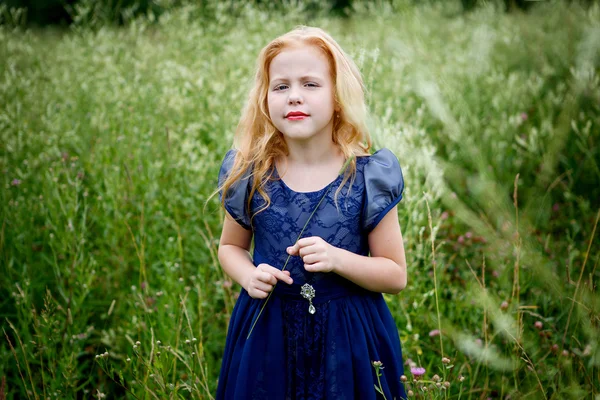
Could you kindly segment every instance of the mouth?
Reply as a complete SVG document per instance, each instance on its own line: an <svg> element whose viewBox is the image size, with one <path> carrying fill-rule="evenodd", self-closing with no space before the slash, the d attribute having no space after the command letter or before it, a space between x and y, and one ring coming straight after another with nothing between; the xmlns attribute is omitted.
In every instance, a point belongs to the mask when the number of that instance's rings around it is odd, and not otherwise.
<svg viewBox="0 0 600 400"><path fill-rule="evenodd" d="M307 117L308 117L308 115L302 112L292 111L294 112L289 112L285 117L286 119L291 120L301 120Z"/></svg>

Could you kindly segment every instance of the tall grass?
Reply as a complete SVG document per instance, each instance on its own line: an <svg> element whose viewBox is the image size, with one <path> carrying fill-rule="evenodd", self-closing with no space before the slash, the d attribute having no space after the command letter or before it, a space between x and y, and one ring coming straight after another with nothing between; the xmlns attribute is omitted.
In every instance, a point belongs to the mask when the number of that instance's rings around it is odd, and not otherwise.
<svg viewBox="0 0 600 400"><path fill-rule="evenodd" d="M463 15L457 2L415 6L400 2L360 6L350 19L335 19L295 4L274 11L243 4L214 2L209 10L187 4L156 17L150 14L118 29L95 22L88 14L67 31L24 29L19 14L3 9L0 42L0 164L3 180L0 196L0 312L1 316L0 377L6 377L5 398L211 398L214 393L229 318L239 289L219 268L216 253L222 215L214 198L203 208L215 185L220 161L228 148L251 82L255 57L269 40L301 23L320 26L331 33L360 65L369 91L370 124L377 147L388 147L398 155L408 184L399 210L409 265L409 286L400 296L386 296L401 335L408 379L415 398L595 398L600 393L599 302L596 287L599 273L600 125L600 9L544 1L526 14L506 14L492 4ZM409 366L425 367L427 373L414 383Z"/></svg>

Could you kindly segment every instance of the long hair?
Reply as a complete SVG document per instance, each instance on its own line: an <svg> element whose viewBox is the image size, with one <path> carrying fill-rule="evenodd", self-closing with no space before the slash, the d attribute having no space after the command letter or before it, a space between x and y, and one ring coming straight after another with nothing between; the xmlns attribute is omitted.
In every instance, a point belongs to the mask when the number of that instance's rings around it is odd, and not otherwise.
<svg viewBox="0 0 600 400"><path fill-rule="evenodd" d="M251 187L246 206L249 216L251 199L256 191L263 197L265 203L254 215L268 208L271 202L265 188L266 183L272 178L276 157L288 155L288 149L283 136L274 125L268 111L269 70L272 60L281 52L287 48L303 45L313 46L322 51L328 60L333 84L335 107L340 109L338 118L334 118L333 133L333 142L338 145L346 159L352 158L341 184L335 194L336 199L339 192L349 178L354 176L356 169L356 156L367 155L371 146L371 140L366 124L367 115L364 97L364 85L360 72L355 64L331 36L319 28L301 26L275 39L262 49L258 57L254 85L249 94L248 103L244 109L235 133L234 146L238 150L231 170L219 189L223 192L222 201L223 207L227 192L235 182L242 178L246 172L250 172Z"/></svg>

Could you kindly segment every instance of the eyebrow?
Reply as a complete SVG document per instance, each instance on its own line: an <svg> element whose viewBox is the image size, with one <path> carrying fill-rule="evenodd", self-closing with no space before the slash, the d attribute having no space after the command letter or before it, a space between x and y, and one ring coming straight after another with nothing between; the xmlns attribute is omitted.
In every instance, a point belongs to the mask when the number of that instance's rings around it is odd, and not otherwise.
<svg viewBox="0 0 600 400"><path fill-rule="evenodd" d="M322 80L323 78L315 76L310 75L306 75L301 77L300 76L300 80ZM278 76L277 76L273 79L271 79L271 82L280 81L287 81L290 79Z"/></svg>

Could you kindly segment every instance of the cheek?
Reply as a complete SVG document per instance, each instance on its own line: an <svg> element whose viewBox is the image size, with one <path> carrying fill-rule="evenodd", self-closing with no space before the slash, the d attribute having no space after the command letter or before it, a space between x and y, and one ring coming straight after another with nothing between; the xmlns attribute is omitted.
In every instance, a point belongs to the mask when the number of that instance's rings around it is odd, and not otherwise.
<svg viewBox="0 0 600 400"><path fill-rule="evenodd" d="M276 96L269 94L267 98L267 101L269 113L272 119L277 110L281 107L280 106L277 96Z"/></svg>
<svg viewBox="0 0 600 400"><path fill-rule="evenodd" d="M328 96L327 95L319 96L317 101L318 101L322 110L328 110L326 111L333 110L335 107L335 98L332 93L332 95Z"/></svg>

